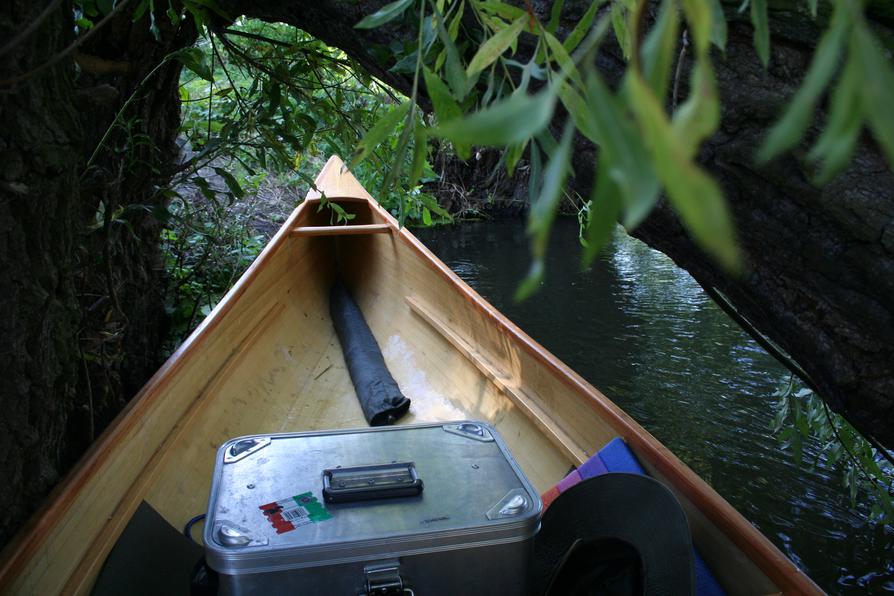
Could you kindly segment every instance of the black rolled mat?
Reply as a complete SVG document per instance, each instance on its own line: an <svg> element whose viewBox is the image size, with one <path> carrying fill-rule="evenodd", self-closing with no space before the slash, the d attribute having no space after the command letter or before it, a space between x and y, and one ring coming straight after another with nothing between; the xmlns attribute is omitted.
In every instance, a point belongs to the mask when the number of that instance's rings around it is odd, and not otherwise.
<svg viewBox="0 0 894 596"><path fill-rule="evenodd" d="M388 370L379 347L358 306L341 282L337 281L332 287L330 295L330 314L343 351L346 363L358 398L367 421L372 426L380 426L393 424L410 409L410 400L404 396Z"/></svg>

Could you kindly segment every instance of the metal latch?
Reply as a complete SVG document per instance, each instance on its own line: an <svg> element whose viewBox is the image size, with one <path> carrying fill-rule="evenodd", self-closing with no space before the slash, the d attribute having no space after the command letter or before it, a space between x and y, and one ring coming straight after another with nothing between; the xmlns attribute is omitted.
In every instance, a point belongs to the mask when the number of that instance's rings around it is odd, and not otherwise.
<svg viewBox="0 0 894 596"><path fill-rule="evenodd" d="M409 588L405 587L399 571L399 563L396 561L388 562L364 566L364 571L366 579L366 596L394 596L407 594L413 596L414 592Z"/></svg>
<svg viewBox="0 0 894 596"><path fill-rule="evenodd" d="M245 458L271 444L271 439L268 437L253 437L239 440L231 444L225 451L223 463L228 464L233 463Z"/></svg>
<svg viewBox="0 0 894 596"><path fill-rule="evenodd" d="M474 422L462 422L442 425L443 430L449 433L461 436L483 442L493 442L494 439L490 432L482 425Z"/></svg>

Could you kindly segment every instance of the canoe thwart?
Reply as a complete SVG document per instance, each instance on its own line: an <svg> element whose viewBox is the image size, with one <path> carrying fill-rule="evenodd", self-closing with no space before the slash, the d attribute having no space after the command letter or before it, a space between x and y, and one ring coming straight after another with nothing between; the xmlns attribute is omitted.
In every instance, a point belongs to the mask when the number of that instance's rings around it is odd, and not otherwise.
<svg viewBox="0 0 894 596"><path fill-rule="evenodd" d="M350 235L383 234L390 233L393 229L387 224L380 224L346 225L324 226L300 226L291 230L291 234L295 236L335 236Z"/></svg>
<svg viewBox="0 0 894 596"><path fill-rule="evenodd" d="M419 316L440 334L487 377L501 393L505 395L530 418L561 451L579 467L591 457L575 440L559 427L537 402L520 387L512 383L508 375L492 363L487 357L454 331L451 327L415 296L407 296L405 299L411 310Z"/></svg>

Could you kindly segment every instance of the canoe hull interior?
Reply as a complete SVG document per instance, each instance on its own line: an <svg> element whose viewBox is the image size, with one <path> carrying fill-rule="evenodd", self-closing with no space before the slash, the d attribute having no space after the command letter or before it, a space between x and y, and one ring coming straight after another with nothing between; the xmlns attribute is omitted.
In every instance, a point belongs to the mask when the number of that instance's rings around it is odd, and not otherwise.
<svg viewBox="0 0 894 596"><path fill-rule="evenodd" d="M366 426L329 316L328 291L339 276L353 294L381 348L388 368L413 406L401 424L478 418L495 425L535 488L544 491L613 438L622 436L649 472L674 490L688 514L695 542L725 588L737 594L817 590L810 580L678 459L609 400L527 336L467 286L376 204L336 158L331 158L316 183L332 199L358 212L356 234L342 226L325 233L329 220L316 210L319 193L312 191L245 274L196 331L149 382L4 554L0 571L0 590L48 593L61 591L88 592L108 553L139 503L145 500L177 528L205 509L217 447L233 436Z"/></svg>

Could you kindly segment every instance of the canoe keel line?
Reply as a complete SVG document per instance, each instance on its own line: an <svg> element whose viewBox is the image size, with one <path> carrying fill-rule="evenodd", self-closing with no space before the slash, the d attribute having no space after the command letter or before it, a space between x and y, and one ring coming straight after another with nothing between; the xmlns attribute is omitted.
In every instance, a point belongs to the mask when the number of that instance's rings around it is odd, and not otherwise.
<svg viewBox="0 0 894 596"><path fill-rule="evenodd" d="M672 490L688 516L694 542L725 589L732 593L821 593L817 586L719 495L612 402L514 325L456 276L372 198L337 157L329 158L315 185L256 260L210 314L136 396L2 554L0 561L0 591L19 593L89 593L103 562L140 502L146 501L176 528L206 508L215 450L232 436L366 426L329 315L329 289L339 276L356 300L384 354L388 368L413 405L400 424L461 419L485 419L497 428L535 488L544 491L614 438L621 436L649 474ZM318 210L321 194L355 216L347 224L331 225L327 209Z"/></svg>

